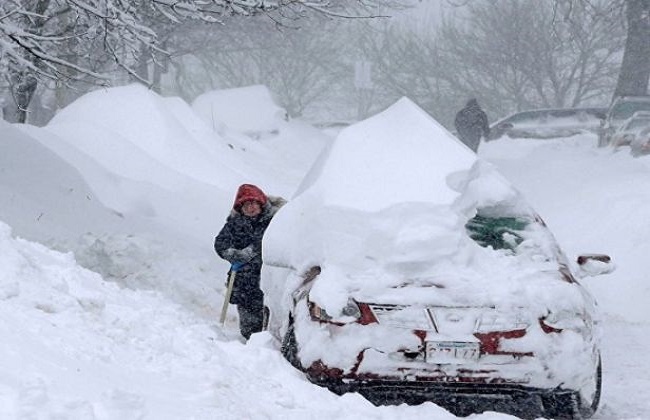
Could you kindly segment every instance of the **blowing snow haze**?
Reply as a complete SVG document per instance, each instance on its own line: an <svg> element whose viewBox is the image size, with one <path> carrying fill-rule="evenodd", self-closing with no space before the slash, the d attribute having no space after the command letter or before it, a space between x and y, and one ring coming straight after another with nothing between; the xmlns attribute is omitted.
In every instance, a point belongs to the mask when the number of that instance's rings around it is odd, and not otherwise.
<svg viewBox="0 0 650 420"><path fill-rule="evenodd" d="M644 350L650 342L647 302L650 290L646 281L650 203L650 168L648 157L633 159L629 154L596 148L596 136L589 134L541 142L506 138L482 145L478 159L406 99L383 114L351 127L336 140L302 121L285 119L260 86L241 92L247 112L233 115L233 121L217 120L213 111L225 105L218 99L237 92L211 92L191 106L177 98L166 98L134 85L94 92L79 99L43 128L0 122L1 140L7 152L0 155L0 315L3 338L0 349L0 417L10 419L47 418L111 419L345 419L455 419L453 415L437 405L375 407L356 393L339 396L311 384L280 356L279 343L267 332L257 334L245 345L238 338L235 312L232 308L224 326L217 324L228 266L213 254L212 241L230 211L238 184L257 183L265 192L291 199L285 212L297 214L302 202L307 213L331 215L332 230L318 226L326 242L307 241L304 251L292 246L286 251L308 254L326 244L333 250L346 226L340 212L356 215L348 221L366 222L380 237L412 254L471 215L476 203L510 196L510 182L543 217L572 261L581 252L605 252L612 255L618 267L614 273L582 282L601 304L604 396L594 419L621 420L650 417L650 374ZM382 175L366 163L370 154L391 168L414 176L370 183L359 201L349 200L351 192L333 188L342 170L350 187ZM425 209L445 204L444 222L430 224L434 229L418 231L405 219L418 214L400 208L398 200L423 201ZM494 195L477 195L465 179L488 183ZM435 147L425 142L421 131L432 131L445 140ZM414 175L437 179L421 188L398 189L418 180ZM479 420L513 419L505 414L488 412L470 417ZM390 216L388 225L373 225L375 212ZM380 236L395 226L406 227L396 236ZM437 160L438 147L445 149L453 159ZM327 146L326 156L312 172L308 170ZM393 132L391 119L410 121ZM467 174L458 178L442 176L440 170ZM332 292L322 291L323 300L338 302ZM358 242L349 241L350 255L362 248ZM306 228L306 224L294 223L290 234ZM278 256L295 263L294 256L280 252ZM264 115L265 126L259 126L255 115ZM277 219L277 228L292 221ZM399 196L382 194L397 188ZM400 158L391 164L391 153Z"/></svg>

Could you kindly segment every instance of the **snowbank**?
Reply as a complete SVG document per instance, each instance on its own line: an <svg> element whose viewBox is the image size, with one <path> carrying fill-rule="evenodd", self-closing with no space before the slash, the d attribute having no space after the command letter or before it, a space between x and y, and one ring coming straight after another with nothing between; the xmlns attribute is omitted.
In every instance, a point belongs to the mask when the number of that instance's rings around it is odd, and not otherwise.
<svg viewBox="0 0 650 420"><path fill-rule="evenodd" d="M416 418L432 414L442 420L455 417L431 403L417 407L374 407L358 395L339 397L322 388L311 386L285 362L266 334L261 334L245 346L154 291L146 292L122 288L77 265L72 255L52 251L40 245L11 237L11 229L0 221L0 334L0 418L7 419L47 418L72 418L94 420L118 420L141 419L174 420L188 418L200 420L284 418L298 420L312 415L315 405L320 417L348 419L361 418L391 419L405 414ZM479 418L488 420L493 416L485 415Z"/></svg>
<svg viewBox="0 0 650 420"><path fill-rule="evenodd" d="M0 121L0 140L3 151L0 155L0 170L2 174L0 185L0 206L2 219L10 224L19 236L52 244L73 242L82 234L92 231L117 231L124 222L118 214L104 207L88 184L84 180L80 173L33 138L4 121Z"/></svg>

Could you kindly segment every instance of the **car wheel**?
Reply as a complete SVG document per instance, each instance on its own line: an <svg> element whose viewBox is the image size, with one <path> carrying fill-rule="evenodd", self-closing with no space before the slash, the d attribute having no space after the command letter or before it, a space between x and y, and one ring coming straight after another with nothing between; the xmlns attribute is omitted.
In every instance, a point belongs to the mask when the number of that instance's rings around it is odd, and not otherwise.
<svg viewBox="0 0 650 420"><path fill-rule="evenodd" d="M579 403L580 413L583 418L590 418L597 410L600 402L602 386L602 362L599 354L597 364L592 381L585 388L580 391L579 396L580 398Z"/></svg>
<svg viewBox="0 0 650 420"><path fill-rule="evenodd" d="M290 318L288 328L283 339L281 347L281 352L285 359L293 366L298 369L302 369L300 362L297 355L297 342L295 336L294 325L292 320Z"/></svg>
<svg viewBox="0 0 650 420"><path fill-rule="evenodd" d="M593 416L599 405L601 393L602 381L602 366L600 356L598 356L598 361L595 369L593 378L584 388L577 392L555 392L543 397L543 404L545 417L570 420L587 419Z"/></svg>

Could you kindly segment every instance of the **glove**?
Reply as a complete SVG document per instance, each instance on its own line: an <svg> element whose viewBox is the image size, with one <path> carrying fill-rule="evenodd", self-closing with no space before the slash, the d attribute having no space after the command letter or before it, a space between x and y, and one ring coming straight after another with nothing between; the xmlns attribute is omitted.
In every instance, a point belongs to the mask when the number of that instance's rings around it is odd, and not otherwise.
<svg viewBox="0 0 650 420"><path fill-rule="evenodd" d="M240 250L233 248L229 248L223 252L223 258L227 260L232 262L234 261L247 262L251 260L255 254L252 245Z"/></svg>
<svg viewBox="0 0 650 420"><path fill-rule="evenodd" d="M236 261L243 262L248 262L253 259L253 258L256 254L254 250L252 245L249 245L249 246L243 249L239 250L235 250L233 256Z"/></svg>
<svg viewBox="0 0 650 420"><path fill-rule="evenodd" d="M238 261L234 261L236 262L232 262L231 267L231 271L236 272L238 272L242 267L246 265L246 263Z"/></svg>
<svg viewBox="0 0 650 420"><path fill-rule="evenodd" d="M243 268L246 264L238 261L235 261L231 263L230 273L231 272L232 272L236 273ZM230 276L228 276L224 284L224 288L228 288L229 284Z"/></svg>

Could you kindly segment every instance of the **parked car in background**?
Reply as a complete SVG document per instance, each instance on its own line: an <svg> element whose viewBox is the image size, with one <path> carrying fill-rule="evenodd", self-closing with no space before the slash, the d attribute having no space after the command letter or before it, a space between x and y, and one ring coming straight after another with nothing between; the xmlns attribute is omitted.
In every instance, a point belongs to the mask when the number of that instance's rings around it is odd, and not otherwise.
<svg viewBox="0 0 650 420"><path fill-rule="evenodd" d="M606 116L598 132L599 136L598 141L598 146L603 147L611 144L614 135L619 128L631 117L638 111L650 111L650 96L621 96L614 99L607 111Z"/></svg>
<svg viewBox="0 0 650 420"><path fill-rule="evenodd" d="M491 125L488 141L500 138L504 136L515 138L547 139L552 138L567 137L586 132L597 132L605 116L606 108L591 108L538 109L519 112L499 120Z"/></svg>
<svg viewBox="0 0 650 420"><path fill-rule="evenodd" d="M648 127L650 127L650 111L637 111L621 125L619 129L613 134L610 143L613 147L617 147L630 145L639 132Z"/></svg>
<svg viewBox="0 0 650 420"><path fill-rule="evenodd" d="M637 157L650 154L650 127L646 127L637 134L630 144L630 149L632 156Z"/></svg>
<svg viewBox="0 0 650 420"><path fill-rule="evenodd" d="M509 182L490 165L482 161L412 102L404 99L382 113L344 129L312 167L292 200L279 210L265 235L262 281L266 304L270 309L269 330L281 343L282 355L312 382L338 393L357 392L376 405L433 402L460 416L486 411L500 411L526 418L589 418L598 408L601 387L600 326L596 302L577 279L612 270L607 255L583 255L572 263L567 259L546 225Z"/></svg>

